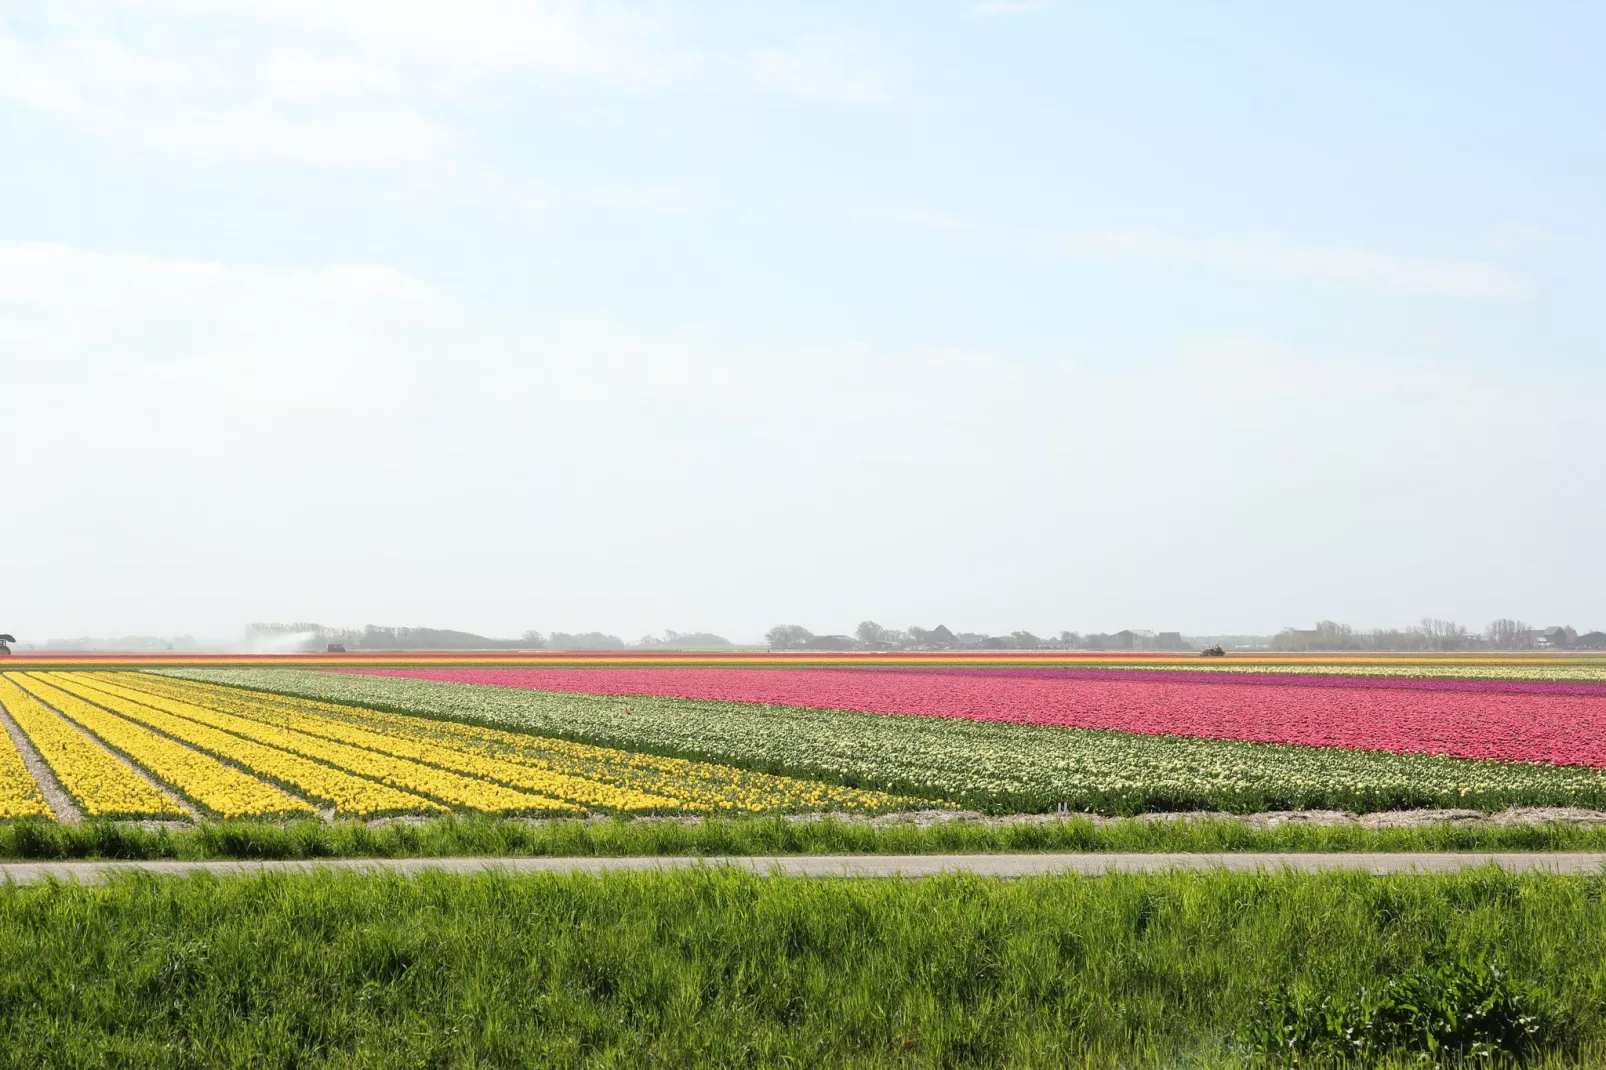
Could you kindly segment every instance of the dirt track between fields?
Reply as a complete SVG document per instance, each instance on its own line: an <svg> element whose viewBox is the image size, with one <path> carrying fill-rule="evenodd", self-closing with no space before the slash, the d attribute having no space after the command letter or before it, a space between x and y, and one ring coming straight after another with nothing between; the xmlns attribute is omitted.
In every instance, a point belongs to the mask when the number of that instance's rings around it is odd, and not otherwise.
<svg viewBox="0 0 1606 1070"><path fill-rule="evenodd" d="M110 877L137 873L172 876L247 876L264 874L349 871L376 874L415 875L428 872L471 874L485 872L587 874L656 871L694 867L730 867L762 875L822 877L926 877L960 872L992 877L1018 877L1065 874L1151 873L1173 871L1352 871L1372 874L1449 873L1492 865L1513 873L1534 872L1567 875L1606 875L1606 853L1160 853L1026 854L689 857L367 859L271 861L167 861L0 862L0 883L30 884L51 879L97 884Z"/></svg>

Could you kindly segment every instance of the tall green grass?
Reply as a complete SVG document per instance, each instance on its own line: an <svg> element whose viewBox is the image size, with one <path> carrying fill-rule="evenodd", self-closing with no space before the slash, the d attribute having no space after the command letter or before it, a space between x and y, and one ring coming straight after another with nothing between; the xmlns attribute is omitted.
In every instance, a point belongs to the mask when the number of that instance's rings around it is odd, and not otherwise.
<svg viewBox="0 0 1606 1070"><path fill-rule="evenodd" d="M1238 1066L1252 1062L1249 1025L1326 998L1357 1005L1391 978L1435 979L1475 962L1494 967L1544 1019L1536 1061L1547 1065L1606 1066L1606 881L1479 872L1450 877L1377 878L1351 874L1122 876L994 881L964 876L921 881L768 879L722 870L600 876L429 875L411 879L328 874L219 879L122 878L106 886L46 885L0 888L0 1066L615 1066Z"/></svg>
<svg viewBox="0 0 1606 1070"><path fill-rule="evenodd" d="M371 827L359 822L223 822L176 830L106 822L69 826L37 819L0 824L0 859L296 859L349 857L762 855L781 854L905 854L999 852L1433 851L1606 851L1606 828L1560 824L1447 826L1401 829L1291 825L1256 830L1228 818L1196 822L1127 820L1096 824L1087 818L1006 827L955 821L921 829L910 825L878 827L832 819L800 823L776 818L706 819L691 823L621 818L607 821L560 820L541 823L455 816L418 823Z"/></svg>

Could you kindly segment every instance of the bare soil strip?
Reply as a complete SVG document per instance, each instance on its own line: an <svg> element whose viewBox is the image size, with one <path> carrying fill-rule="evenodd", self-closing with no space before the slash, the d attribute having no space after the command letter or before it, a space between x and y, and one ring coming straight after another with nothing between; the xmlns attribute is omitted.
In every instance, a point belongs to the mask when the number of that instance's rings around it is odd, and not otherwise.
<svg viewBox="0 0 1606 1070"><path fill-rule="evenodd" d="M94 883L133 873L173 876L241 876L345 871L373 875L413 876L424 872L601 874L615 872L651 872L698 867L738 869L762 876L845 878L919 878L961 873L1008 878L1053 875L1099 876L1115 873L1290 871L1294 872L1347 871L1376 875L1453 873L1492 865L1511 873L1544 873L1568 876L1606 875L1606 853L1442 853L1007 854L973 855L693 857L381 859L281 861L151 861L21 862L0 864L0 882L26 884L52 879Z"/></svg>

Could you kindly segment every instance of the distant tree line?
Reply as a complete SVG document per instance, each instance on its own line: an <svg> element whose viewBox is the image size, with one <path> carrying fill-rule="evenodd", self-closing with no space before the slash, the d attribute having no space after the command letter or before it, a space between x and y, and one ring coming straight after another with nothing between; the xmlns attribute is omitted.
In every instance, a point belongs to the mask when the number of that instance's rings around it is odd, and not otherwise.
<svg viewBox="0 0 1606 1070"><path fill-rule="evenodd" d="M1314 629L1286 628L1271 638L1271 649L1283 651L1411 651L1444 652L1482 650L1515 651L1545 649L1606 650L1606 633L1597 630L1580 635L1572 626L1534 627L1520 620L1503 618L1490 622L1482 632L1475 632L1453 621L1425 618L1420 624L1401 629L1374 629L1364 632L1330 620L1318 621Z"/></svg>
<svg viewBox="0 0 1606 1070"><path fill-rule="evenodd" d="M680 648L728 647L733 645L730 640L718 635L707 632L682 633L674 630L666 630L663 639L657 644L648 643L645 638L641 645L657 645Z"/></svg>
<svg viewBox="0 0 1606 1070"><path fill-rule="evenodd" d="M164 637L154 636L128 635L130 636L100 638L92 637L64 638L52 637L43 644L43 649L57 651L88 652L98 651L143 652L185 651L200 649L201 645L191 636Z"/></svg>
<svg viewBox="0 0 1606 1070"><path fill-rule="evenodd" d="M287 623L258 623L247 626L246 641L287 636L307 636L305 646L315 649L330 644L343 646L348 650L394 650L417 649L443 650L498 649L518 649L528 646L525 640L494 639L462 631L417 627L403 627L368 625L360 629L330 627L310 622Z"/></svg>
<svg viewBox="0 0 1606 1070"><path fill-rule="evenodd" d="M533 648L546 648L564 650L594 650L623 649L626 644L621 637L599 632L572 633L554 632L546 636L537 631L524 632L522 645Z"/></svg>
<svg viewBox="0 0 1606 1070"><path fill-rule="evenodd" d="M560 650L588 650L621 649L630 645L618 636L596 632L576 633L554 632L547 636L532 631L524 633L525 645ZM645 636L633 646L648 648L669 648L673 649L729 647L733 645L727 638L708 632L683 633L670 629L665 631L663 637Z"/></svg>
<svg viewBox="0 0 1606 1070"><path fill-rule="evenodd" d="M766 644L778 651L821 650L895 651L900 650L986 650L1195 651L1220 647L1227 650L1448 652L1482 650L1606 650L1606 633L1594 631L1581 634L1568 625L1537 628L1519 620L1503 618L1493 621L1480 633L1452 621L1428 618L1413 626L1363 631L1326 619L1310 629L1286 628L1274 635L1184 636L1179 633L1127 630L1111 633L1080 633L1064 630L1053 636L1040 636L1024 630L1001 634L951 631L948 627L888 629L873 621L862 622L853 634L816 634L796 624L774 626L765 635Z"/></svg>
<svg viewBox="0 0 1606 1070"><path fill-rule="evenodd" d="M294 623L257 623L247 627L247 640L278 637L305 637L303 647L314 650L336 645L352 651L403 650L487 650L510 649L596 650L622 649L629 645L620 637L595 631L580 633L526 631L517 639L499 639L456 630L368 625L362 628L335 628L309 622ZM683 633L667 630L662 640L649 636L636 645L699 648L731 646L730 641L708 632Z"/></svg>
<svg viewBox="0 0 1606 1070"><path fill-rule="evenodd" d="M1429 618L1406 628L1360 630L1331 620L1321 620L1311 629L1286 628L1272 636L1184 636L1179 633L1126 629L1111 633L1062 632L1044 637L1022 629L1002 635L951 630L944 625L892 629L864 620L851 634L816 634L798 624L779 625L766 632L765 640L772 650L1000 650L1193 651L1221 646L1228 650L1445 652L1487 650L1606 650L1606 632L1580 633L1570 626L1535 627L1518 619L1500 618L1476 633L1454 621ZM632 644L613 634L526 631L517 639L498 639L456 630L368 625L362 629L332 628L313 623L251 624L246 637L304 636L308 650L335 643L349 650L484 650L507 649L605 650L629 648L707 649L732 646L728 639L712 633L666 630L661 639L650 635ZM196 645L188 636L172 641L130 636L119 641L50 640L55 649L182 649Z"/></svg>
<svg viewBox="0 0 1606 1070"><path fill-rule="evenodd" d="M838 634L817 635L799 625L779 625L766 632L766 643L774 650L855 650L878 651L911 650L1052 650L1056 649L1135 650L1186 650L1195 648L1180 633L1125 630L1114 633L1081 634L1064 630L1052 637L1041 637L1029 631L1021 630L996 635L974 632L954 632L944 625L928 628L913 625L901 630L886 628L873 621L863 621L852 635Z"/></svg>

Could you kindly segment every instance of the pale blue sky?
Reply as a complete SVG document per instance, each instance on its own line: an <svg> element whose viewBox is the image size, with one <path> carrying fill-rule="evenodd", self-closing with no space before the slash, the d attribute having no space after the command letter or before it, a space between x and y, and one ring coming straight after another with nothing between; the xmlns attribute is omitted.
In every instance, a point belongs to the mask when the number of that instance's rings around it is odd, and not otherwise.
<svg viewBox="0 0 1606 1070"><path fill-rule="evenodd" d="M0 363L13 465L0 625L24 638L122 630L231 635L248 619L649 632L704 627L747 639L780 620L843 631L862 618L963 628L1269 630L1327 615L1371 627L1435 614L1480 627L1493 615L1605 627L1601 298L1606 278L1606 99L1598 54L1606 10L1580 4L594 4L23 0L0 6Z"/></svg>

